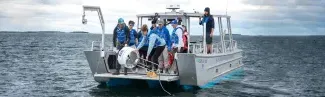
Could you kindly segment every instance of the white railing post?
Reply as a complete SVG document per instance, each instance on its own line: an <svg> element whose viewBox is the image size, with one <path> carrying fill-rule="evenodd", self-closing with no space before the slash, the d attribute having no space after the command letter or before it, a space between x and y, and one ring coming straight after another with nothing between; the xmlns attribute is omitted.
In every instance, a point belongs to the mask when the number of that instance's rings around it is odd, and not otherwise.
<svg viewBox="0 0 325 97"><path fill-rule="evenodd" d="M206 23L203 23L203 38L204 36L203 41L203 54L207 54L206 40Z"/></svg>

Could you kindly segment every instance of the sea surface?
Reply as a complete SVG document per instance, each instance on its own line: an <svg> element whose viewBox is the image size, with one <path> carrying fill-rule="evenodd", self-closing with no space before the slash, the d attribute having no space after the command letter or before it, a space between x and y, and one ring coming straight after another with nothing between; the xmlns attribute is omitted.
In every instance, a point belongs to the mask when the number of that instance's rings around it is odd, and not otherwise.
<svg viewBox="0 0 325 97"><path fill-rule="evenodd" d="M106 87L94 81L89 67L83 52L83 50L90 49L92 41L100 41L100 34L64 33L0 33L0 96L21 97L41 97L54 96L77 97L93 97L128 96L169 96L159 88L157 89L143 88L139 89L132 87ZM280 97L310 97L325 96L325 36L237 36L233 38L238 41L238 48L243 49L243 61L244 65L240 74L235 74L232 78L220 82L211 88L187 91L183 90L170 90L174 96L189 97L222 97L226 96L251 97L267 97L271 96ZM108 34L105 40L108 42L112 40ZM198 40L200 37L192 37L190 38ZM219 38L214 38L215 42Z"/></svg>

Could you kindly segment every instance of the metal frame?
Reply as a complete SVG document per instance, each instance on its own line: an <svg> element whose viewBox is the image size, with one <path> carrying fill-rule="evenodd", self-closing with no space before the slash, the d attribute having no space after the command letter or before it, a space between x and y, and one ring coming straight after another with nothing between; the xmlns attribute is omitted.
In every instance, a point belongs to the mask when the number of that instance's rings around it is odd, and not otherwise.
<svg viewBox="0 0 325 97"><path fill-rule="evenodd" d="M157 14L160 19L160 20L169 19L175 19L175 17L181 17L183 21L182 22L183 25L186 25L188 33L188 39L189 43L191 39L190 37L191 33L190 28L190 22L191 18L198 18L202 17L202 14L200 13L195 12L195 13L180 12L176 12L175 9L171 9L172 11L170 12L160 13L144 14L140 14L136 15L138 19L138 22L140 18L140 24L137 28L142 25L142 19L145 18L150 18L155 17L156 14ZM230 49L233 50L235 49L233 45L234 45L233 39L232 38L231 25L230 20L231 16L225 15L211 15L218 20L215 22L217 23L220 35L220 43L221 45L219 47L219 42L216 46L217 48L221 47L221 53L225 53L226 52L225 39L225 32L223 32L222 18L226 18L227 20L227 28L229 36L229 41ZM205 30L206 25L204 22L203 27L203 42L200 46L200 49L204 48L203 49L203 54L207 54L207 50L206 43L205 38L206 40L206 28ZM188 47L189 47L187 54L188 53L192 50L190 50L190 46L196 47L198 45L188 43ZM194 51L193 49L192 51ZM217 53L219 53L218 51ZM213 46L212 47L213 49Z"/></svg>
<svg viewBox="0 0 325 97"><path fill-rule="evenodd" d="M150 18L154 17L158 15L158 18L160 18L160 20L173 19L175 19L175 17L179 17L183 19L182 24L185 25L186 25L188 33L188 40L190 43L191 37L190 39L191 34L190 27L190 22L191 18L198 18L202 17L202 14L200 13L194 12L196 13L177 12L172 8L168 8L173 10L170 12L161 13L145 14L140 14L136 15L137 17L137 30L138 32L143 22L143 18ZM230 19L231 17L227 15L212 15L212 16L217 18L218 27L220 35L221 51L221 53L225 53L227 49L225 45L225 33L227 32L223 32L222 18L226 18L227 22L227 26L229 38L229 43L230 47L229 47L231 51L235 49L234 46L236 42L233 41L232 37L232 33ZM105 25L104 21L100 7L92 6L83 6L83 21L87 22L87 20L85 18L85 11L97 11L101 25L102 29L101 52L102 51L104 51L104 45L105 29ZM206 39L206 25L204 22L203 27L203 42L200 46L200 50L202 46L203 48L203 54L207 54ZM193 44L189 43L188 42L188 54L190 50L191 52L190 46ZM218 50L219 48L219 44L217 44L216 46Z"/></svg>
<svg viewBox="0 0 325 97"><path fill-rule="evenodd" d="M103 53L104 49L104 45L105 33L105 24L102 13L100 7L96 6L83 6L83 13L82 18L83 24L86 24L87 20L86 18L85 20L85 12L88 11L96 11L98 14L99 19L101 24L102 32L101 46L100 50L102 51L101 56L104 57ZM93 47L93 42L92 44L92 49Z"/></svg>

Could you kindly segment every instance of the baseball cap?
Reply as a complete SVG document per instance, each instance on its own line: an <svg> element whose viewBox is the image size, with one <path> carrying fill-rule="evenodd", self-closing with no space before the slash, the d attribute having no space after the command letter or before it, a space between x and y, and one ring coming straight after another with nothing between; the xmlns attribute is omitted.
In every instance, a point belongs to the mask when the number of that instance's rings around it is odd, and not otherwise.
<svg viewBox="0 0 325 97"><path fill-rule="evenodd" d="M170 24L178 24L177 21L178 20L173 20L173 22L172 20Z"/></svg>
<svg viewBox="0 0 325 97"><path fill-rule="evenodd" d="M119 18L118 20L118 24L123 24L124 23L124 19L123 18Z"/></svg>

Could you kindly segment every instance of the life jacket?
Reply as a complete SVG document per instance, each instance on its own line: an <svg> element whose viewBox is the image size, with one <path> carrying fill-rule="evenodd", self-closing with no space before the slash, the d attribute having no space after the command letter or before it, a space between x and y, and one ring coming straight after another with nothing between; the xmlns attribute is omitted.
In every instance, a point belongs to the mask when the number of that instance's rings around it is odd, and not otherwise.
<svg viewBox="0 0 325 97"><path fill-rule="evenodd" d="M170 52L168 52L168 56L169 60L168 58L169 62L168 60L170 66L171 65L172 65L174 61L174 55Z"/></svg>
<svg viewBox="0 0 325 97"><path fill-rule="evenodd" d="M134 29L133 28L130 32L130 40L129 44L130 46L134 44L135 44L135 38L136 40L135 34L136 36L136 30Z"/></svg>
<svg viewBox="0 0 325 97"><path fill-rule="evenodd" d="M156 29L156 32L159 37L166 39L166 37L164 33L164 28L160 28L162 29Z"/></svg>
<svg viewBox="0 0 325 97"><path fill-rule="evenodd" d="M117 39L119 43L124 43L126 40L126 33L125 29L126 31L125 27L125 25L121 30L118 26L117 30L116 28L117 32L116 30L117 34Z"/></svg>
<svg viewBox="0 0 325 97"><path fill-rule="evenodd" d="M183 33L183 29L180 27L178 27L174 29L171 36L171 42L174 44L178 44L179 43L179 39L176 33L177 30L180 29L182 30L182 34Z"/></svg>
<svg viewBox="0 0 325 97"><path fill-rule="evenodd" d="M184 31L182 36L184 45L183 47L185 51L186 50L188 49L188 39L187 32Z"/></svg>

